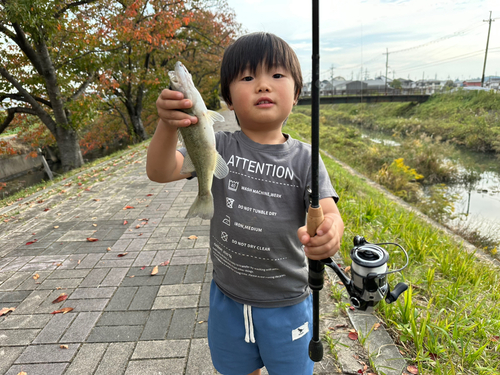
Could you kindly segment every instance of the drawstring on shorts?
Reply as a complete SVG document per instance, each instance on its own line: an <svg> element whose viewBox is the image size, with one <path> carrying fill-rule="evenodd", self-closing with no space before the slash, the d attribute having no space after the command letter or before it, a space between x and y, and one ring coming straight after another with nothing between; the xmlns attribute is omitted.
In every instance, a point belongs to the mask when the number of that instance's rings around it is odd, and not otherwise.
<svg viewBox="0 0 500 375"><path fill-rule="evenodd" d="M250 305L248 305L244 304L244 308L243 310L244 314L245 334L245 342L248 343L255 343L254 330L252 315L252 309Z"/></svg>

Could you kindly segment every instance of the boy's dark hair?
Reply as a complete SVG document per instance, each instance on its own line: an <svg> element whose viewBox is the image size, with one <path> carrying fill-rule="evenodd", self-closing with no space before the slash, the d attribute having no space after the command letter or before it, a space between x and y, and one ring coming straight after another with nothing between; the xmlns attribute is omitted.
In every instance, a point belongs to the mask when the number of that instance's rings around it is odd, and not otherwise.
<svg viewBox="0 0 500 375"><path fill-rule="evenodd" d="M302 76L299 62L295 53L292 49L284 40L273 34L262 32L256 32L240 37L231 45L226 49L223 58L221 68L221 93L224 100L227 104L232 104L229 88L230 83L237 78L247 67L254 75L258 66L263 63L268 69L279 66L286 69L290 72L295 83L295 97L297 100L302 88Z"/></svg>

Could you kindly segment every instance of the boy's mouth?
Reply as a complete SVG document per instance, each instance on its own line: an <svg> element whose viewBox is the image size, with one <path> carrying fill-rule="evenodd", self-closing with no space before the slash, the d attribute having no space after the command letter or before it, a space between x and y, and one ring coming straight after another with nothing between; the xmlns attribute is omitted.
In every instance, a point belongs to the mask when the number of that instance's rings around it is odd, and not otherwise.
<svg viewBox="0 0 500 375"><path fill-rule="evenodd" d="M271 99L270 99L266 97L262 97L264 98L259 98L257 102L256 101L256 105L275 104L274 103Z"/></svg>

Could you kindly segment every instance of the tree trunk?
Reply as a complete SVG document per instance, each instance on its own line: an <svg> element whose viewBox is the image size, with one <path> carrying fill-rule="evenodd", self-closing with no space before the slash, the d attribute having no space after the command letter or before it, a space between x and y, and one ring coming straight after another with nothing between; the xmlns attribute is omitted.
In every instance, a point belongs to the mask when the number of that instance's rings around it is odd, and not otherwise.
<svg viewBox="0 0 500 375"><path fill-rule="evenodd" d="M140 115L132 114L130 114L130 117L135 135L141 139L141 140L145 140L149 137L148 136L144 128L144 126L141 118Z"/></svg>
<svg viewBox="0 0 500 375"><path fill-rule="evenodd" d="M62 167L65 172L83 165L83 159L79 143L77 132L70 128L65 129L65 128L58 126L55 135L57 143L59 150L60 159L62 163Z"/></svg>

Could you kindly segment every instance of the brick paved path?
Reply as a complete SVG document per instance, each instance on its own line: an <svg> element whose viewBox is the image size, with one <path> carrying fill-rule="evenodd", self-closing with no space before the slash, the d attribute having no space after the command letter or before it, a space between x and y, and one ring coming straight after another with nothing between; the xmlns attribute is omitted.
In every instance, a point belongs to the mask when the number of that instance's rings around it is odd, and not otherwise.
<svg viewBox="0 0 500 375"><path fill-rule="evenodd" d="M146 148L141 146L120 157L100 164L0 211L0 303L0 307L16 307L14 311L0 318L0 374L15 375L24 370L28 375L89 374L216 374L211 363L206 334L212 265L209 256L209 221L184 218L197 192L197 180L161 184L150 182L145 173ZM339 373L332 356L327 354L322 362L316 365L316 373ZM323 317L323 330L331 325L349 323L345 316L330 317L327 312ZM219 129L236 129L230 112L223 112L229 121L219 125ZM74 308L69 313L49 314L64 307ZM61 303L52 303L63 292L69 297ZM323 310L334 309L327 301L325 291ZM154 266L158 266L158 274L151 275ZM99 241L89 242L87 238L95 238Z"/></svg>

